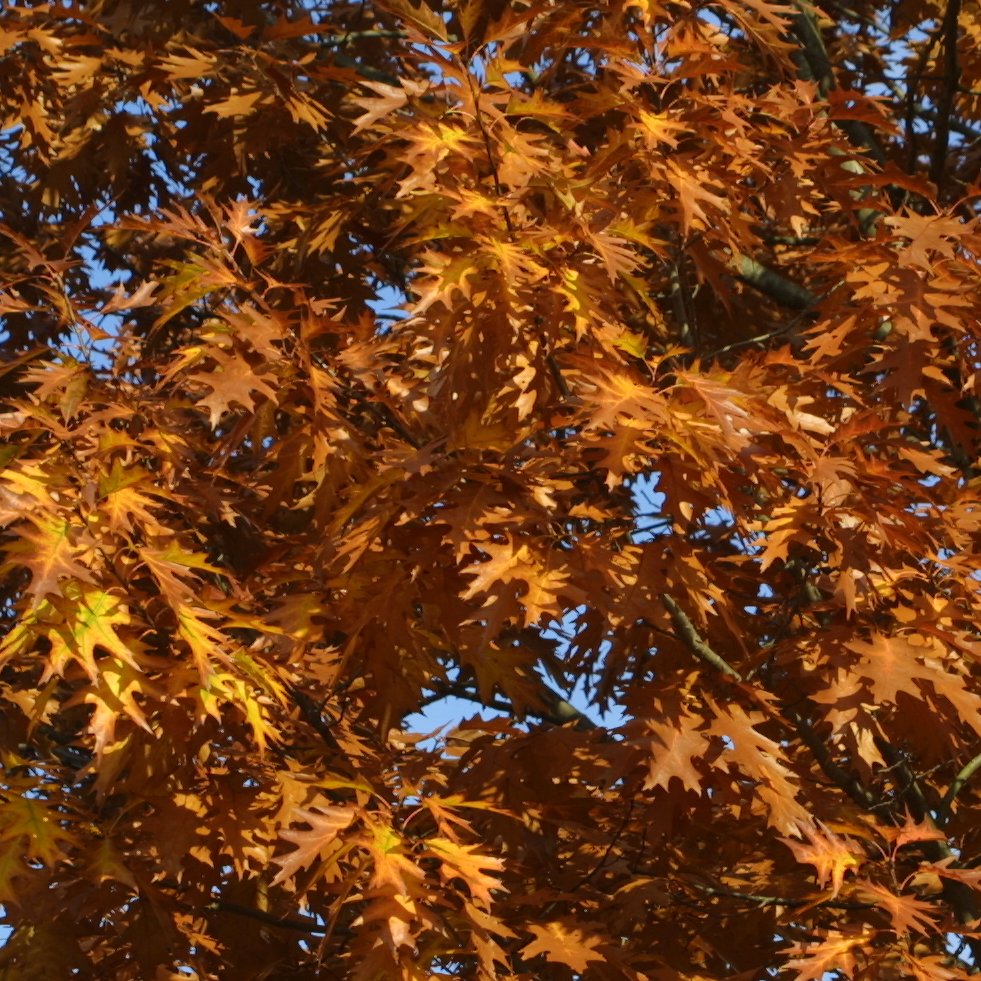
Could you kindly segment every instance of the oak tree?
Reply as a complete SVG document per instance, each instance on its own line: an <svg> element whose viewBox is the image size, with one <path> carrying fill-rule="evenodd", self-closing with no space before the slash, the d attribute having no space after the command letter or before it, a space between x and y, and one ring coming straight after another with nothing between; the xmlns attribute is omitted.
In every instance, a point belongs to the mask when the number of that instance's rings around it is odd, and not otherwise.
<svg viewBox="0 0 981 981"><path fill-rule="evenodd" d="M632 979L968 977L981 964L981 581L981 299L978 166L981 159L981 8L966 0L609 0L56 0L5 4L0 12L0 340L0 889L3 978L423 978ZM418 713L453 696L473 706L431 734Z"/></svg>

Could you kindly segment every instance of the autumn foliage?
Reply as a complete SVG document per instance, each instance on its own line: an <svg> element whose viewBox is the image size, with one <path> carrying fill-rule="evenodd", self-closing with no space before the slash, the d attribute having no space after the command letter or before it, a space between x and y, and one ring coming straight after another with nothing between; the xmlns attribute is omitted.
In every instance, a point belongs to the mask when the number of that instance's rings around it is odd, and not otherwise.
<svg viewBox="0 0 981 981"><path fill-rule="evenodd" d="M18 979L681 979L964 978L981 966L981 233L981 12L957 0L718 0L419 0L223 0L72 0L0 6L0 701L0 977ZM452 696L471 705L433 735L418 713Z"/></svg>

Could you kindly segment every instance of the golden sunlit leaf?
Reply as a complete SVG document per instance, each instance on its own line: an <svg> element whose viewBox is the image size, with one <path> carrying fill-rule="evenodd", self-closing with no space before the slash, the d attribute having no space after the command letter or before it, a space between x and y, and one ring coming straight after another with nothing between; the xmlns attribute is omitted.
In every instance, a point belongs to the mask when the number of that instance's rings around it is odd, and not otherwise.
<svg viewBox="0 0 981 981"><path fill-rule="evenodd" d="M606 958L595 949L602 943L601 939L593 934L587 929L560 921L553 921L540 925L529 924L529 930L536 938L522 949L522 956L529 959L538 955L544 955L546 960L552 963L564 964L576 972L583 972L591 962L602 962Z"/></svg>

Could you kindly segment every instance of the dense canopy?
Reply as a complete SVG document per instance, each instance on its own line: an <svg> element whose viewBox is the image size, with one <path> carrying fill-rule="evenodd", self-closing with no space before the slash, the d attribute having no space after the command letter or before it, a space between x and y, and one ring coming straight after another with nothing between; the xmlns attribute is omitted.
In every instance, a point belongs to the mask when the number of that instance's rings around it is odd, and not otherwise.
<svg viewBox="0 0 981 981"><path fill-rule="evenodd" d="M981 964L981 514L981 185L981 8L966 0L609 0L336 0L71 0L0 7L0 899L6 931L0 974L12 978L690 979L963 978ZM433 735L418 714L451 698L470 705Z"/></svg>

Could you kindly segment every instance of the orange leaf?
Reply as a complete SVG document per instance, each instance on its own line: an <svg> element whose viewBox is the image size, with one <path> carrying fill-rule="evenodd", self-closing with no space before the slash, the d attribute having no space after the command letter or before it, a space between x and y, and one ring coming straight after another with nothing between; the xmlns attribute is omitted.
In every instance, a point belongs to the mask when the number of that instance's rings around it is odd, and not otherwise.
<svg viewBox="0 0 981 981"><path fill-rule="evenodd" d="M567 920L546 922L541 925L529 924L528 930L535 936L534 940L521 949L522 956L527 959L543 954L547 961L565 965L578 973L584 971L591 962L601 962L607 958L596 950L604 942L602 938L588 931L584 925Z"/></svg>
<svg viewBox="0 0 981 981"><path fill-rule="evenodd" d="M446 838L431 838L426 840L426 848L435 857L441 861L440 873L445 882L457 877L464 881L474 899L480 901L487 909L491 904L491 889L502 891L503 887L498 879L485 873L485 868L501 872L504 868L504 862L500 859L481 854L477 846L469 846L456 843Z"/></svg>
<svg viewBox="0 0 981 981"><path fill-rule="evenodd" d="M934 933L938 911L932 903L920 900L913 896L898 895L884 887L869 881L858 882L859 895L889 913L894 931L900 936L912 931L927 935Z"/></svg>
<svg viewBox="0 0 981 981"><path fill-rule="evenodd" d="M864 855L851 846L850 840L840 838L818 822L816 827L803 829L809 842L801 843L789 838L779 839L790 848L798 862L815 865L818 886L823 889L830 880L832 888L831 897L837 896L842 886L845 873L850 869L857 869L863 863Z"/></svg>

